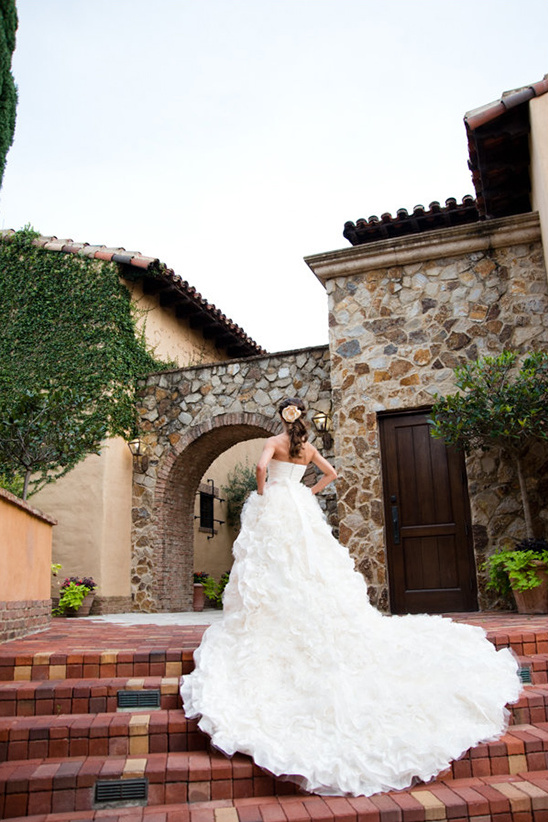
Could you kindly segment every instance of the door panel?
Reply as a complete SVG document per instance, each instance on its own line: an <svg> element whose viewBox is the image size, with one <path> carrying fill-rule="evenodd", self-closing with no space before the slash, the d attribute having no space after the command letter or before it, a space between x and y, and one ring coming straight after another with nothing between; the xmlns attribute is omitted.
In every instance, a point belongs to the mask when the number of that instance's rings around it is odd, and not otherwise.
<svg viewBox="0 0 548 822"><path fill-rule="evenodd" d="M470 516L463 454L446 447L443 441L431 438L426 413L411 412L402 414L381 416L379 420L385 506L387 553L392 611L396 613L438 612L477 610L477 599L475 565L470 536Z"/></svg>

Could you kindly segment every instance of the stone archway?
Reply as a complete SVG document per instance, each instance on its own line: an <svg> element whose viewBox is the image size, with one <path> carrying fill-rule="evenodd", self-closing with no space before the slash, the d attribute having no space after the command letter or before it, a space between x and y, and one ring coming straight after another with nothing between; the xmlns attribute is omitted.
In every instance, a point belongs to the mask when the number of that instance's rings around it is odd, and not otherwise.
<svg viewBox="0 0 548 822"><path fill-rule="evenodd" d="M135 473L133 490L132 581L134 608L145 611L178 611L191 609L194 542L193 518L195 493L206 470L216 457L238 442L271 435L281 429L275 411L280 399L288 395L301 396L311 409L330 411L329 353L326 346L242 360L193 367L152 375L143 387L139 415L139 426L149 457L146 473Z"/></svg>
<svg viewBox="0 0 548 822"><path fill-rule="evenodd" d="M256 414L241 414L240 422L236 422L232 419L235 415L220 415L212 419L210 425L204 424L192 427L183 440L183 447L175 449L159 476L156 504L159 512L157 555L160 560L154 586L158 592L159 599L166 610L175 611L189 608L192 601L191 571L193 567L194 549L194 529L188 525L193 522L195 495L202 477L215 458L236 443L259 437L270 436L278 431L278 423Z"/></svg>

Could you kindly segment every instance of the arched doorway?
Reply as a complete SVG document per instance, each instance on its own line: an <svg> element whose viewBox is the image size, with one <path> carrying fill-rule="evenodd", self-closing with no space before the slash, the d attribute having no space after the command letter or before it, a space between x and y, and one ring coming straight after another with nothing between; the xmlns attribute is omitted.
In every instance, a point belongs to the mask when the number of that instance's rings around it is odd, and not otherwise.
<svg viewBox="0 0 548 822"><path fill-rule="evenodd" d="M155 508L158 514L153 547L154 561L150 593L153 606L162 611L177 611L190 610L192 606L192 576L194 568L194 516L195 496L201 480L208 467L219 455L238 442L268 436L278 432L279 424L276 420L261 418L256 414L231 414L214 417L207 424L191 427L158 474ZM136 597L138 604L143 605L142 598ZM142 584L137 592L145 590Z"/></svg>

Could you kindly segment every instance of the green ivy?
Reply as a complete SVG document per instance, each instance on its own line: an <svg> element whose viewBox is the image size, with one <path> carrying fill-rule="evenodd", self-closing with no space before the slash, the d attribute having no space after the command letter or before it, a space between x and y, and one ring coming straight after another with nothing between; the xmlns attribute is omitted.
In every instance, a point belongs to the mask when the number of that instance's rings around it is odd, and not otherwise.
<svg viewBox="0 0 548 822"><path fill-rule="evenodd" d="M6 157L13 140L15 128L17 100L17 90L11 70L12 56L15 46L15 36L18 23L15 0L0 0L0 185L1 185L5 169Z"/></svg>
<svg viewBox="0 0 548 822"><path fill-rule="evenodd" d="M130 293L120 280L118 265L74 255L44 250L32 244L37 233L27 228L0 243L0 320L2 331L0 342L0 473L11 483L15 477L26 477L25 496L29 481L33 492L67 472L89 453L98 452L105 437L118 435L129 438L135 433L135 389L138 378L170 366L156 359L146 345L143 332L138 332Z"/></svg>

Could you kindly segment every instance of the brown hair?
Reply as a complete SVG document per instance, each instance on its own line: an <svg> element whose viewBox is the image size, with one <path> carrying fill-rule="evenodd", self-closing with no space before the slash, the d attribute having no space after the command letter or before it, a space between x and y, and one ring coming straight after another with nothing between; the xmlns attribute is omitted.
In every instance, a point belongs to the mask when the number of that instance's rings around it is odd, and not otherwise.
<svg viewBox="0 0 548 822"><path fill-rule="evenodd" d="M289 453L290 457L298 457L302 449L303 443L308 440L308 434L303 419L306 409L304 402L298 398L286 398L279 404L278 411L281 415L283 410L290 406L294 406L302 412L300 417L293 422L288 422L282 418L290 438L290 444Z"/></svg>

